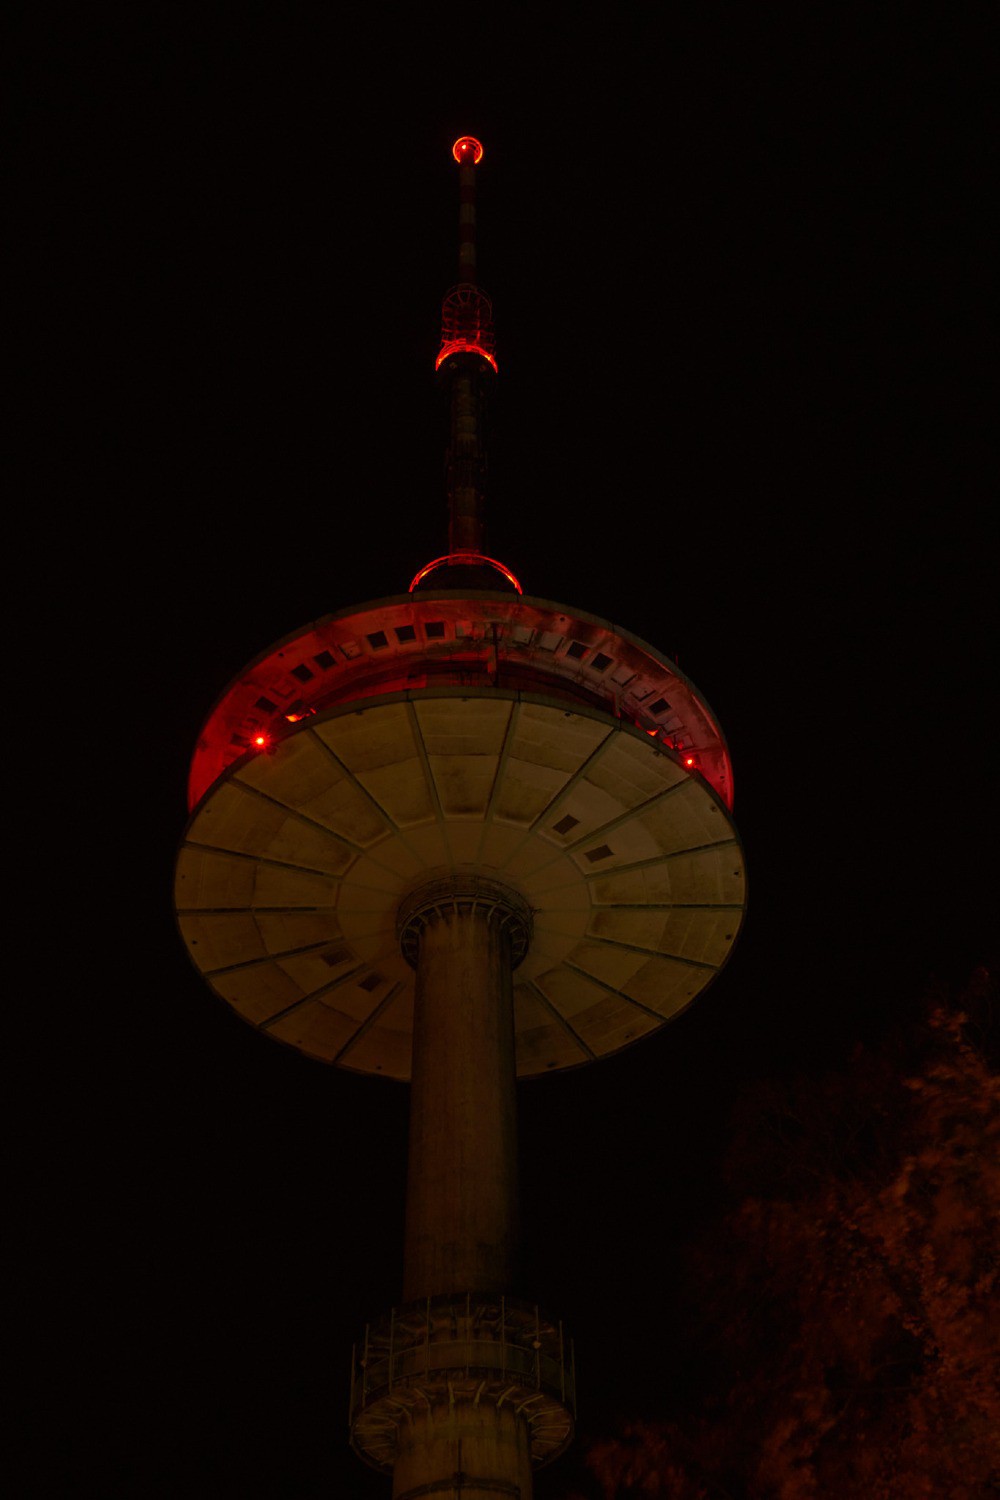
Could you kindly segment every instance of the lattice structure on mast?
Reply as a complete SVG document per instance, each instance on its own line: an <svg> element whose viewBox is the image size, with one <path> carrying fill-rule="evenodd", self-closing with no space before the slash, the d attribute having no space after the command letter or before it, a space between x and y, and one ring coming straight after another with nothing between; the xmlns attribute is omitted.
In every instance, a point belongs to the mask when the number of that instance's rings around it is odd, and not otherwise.
<svg viewBox="0 0 1000 1500"><path fill-rule="evenodd" d="M492 304L488 296L477 286L471 283L459 283L446 293L442 303L442 325L441 346L434 365L437 370L449 356L461 353L478 354L497 370Z"/></svg>

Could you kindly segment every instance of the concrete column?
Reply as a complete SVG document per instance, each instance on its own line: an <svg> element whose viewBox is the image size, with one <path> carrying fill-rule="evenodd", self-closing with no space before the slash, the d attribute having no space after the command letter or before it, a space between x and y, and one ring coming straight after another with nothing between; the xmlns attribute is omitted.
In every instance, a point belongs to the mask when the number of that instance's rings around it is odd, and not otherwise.
<svg viewBox="0 0 1000 1500"><path fill-rule="evenodd" d="M516 1109L511 946L507 929L495 907L446 905L424 915L417 955L403 1301L449 1293L504 1291L510 1289L517 1236Z"/></svg>
<svg viewBox="0 0 1000 1500"><path fill-rule="evenodd" d="M533 1486L527 1422L509 1404L498 1407L492 1402L476 1405L468 1401L448 1408L420 1413L401 1430L393 1477L393 1500L450 1500L458 1494L462 1500L531 1500Z"/></svg>

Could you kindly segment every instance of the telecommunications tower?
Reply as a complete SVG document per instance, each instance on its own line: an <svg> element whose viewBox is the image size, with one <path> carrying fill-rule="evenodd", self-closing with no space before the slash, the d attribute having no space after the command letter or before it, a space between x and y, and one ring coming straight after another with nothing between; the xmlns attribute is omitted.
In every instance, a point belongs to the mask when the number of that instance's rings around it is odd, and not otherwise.
<svg viewBox="0 0 1000 1500"><path fill-rule="evenodd" d="M484 553L484 408L497 368L490 301L476 283L475 178L483 147L469 136L454 144L460 187L459 283L445 295L438 369L450 403L448 552L420 570L407 592L326 616L282 639L250 663L214 705L199 738L190 773L191 814L176 865L176 906L185 945L210 987L255 1028L319 1061L412 1084L402 1301L364 1327L352 1360L349 1439L362 1459L393 1477L393 1500L531 1500L533 1470L564 1451L574 1431L575 1383L571 1344L555 1309L524 1300L513 1283L517 1224L516 1080L597 1061L656 1031L689 1004L727 961L746 903L742 849L731 818L732 776L726 745L712 713L688 679L654 648L597 616L524 594L512 571Z"/></svg>

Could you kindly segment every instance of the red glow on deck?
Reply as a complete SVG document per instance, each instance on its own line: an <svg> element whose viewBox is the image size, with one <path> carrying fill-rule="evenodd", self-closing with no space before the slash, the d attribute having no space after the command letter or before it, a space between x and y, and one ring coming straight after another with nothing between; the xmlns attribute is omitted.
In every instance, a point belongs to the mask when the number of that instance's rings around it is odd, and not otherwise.
<svg viewBox="0 0 1000 1500"><path fill-rule="evenodd" d="M408 588L411 594L420 582L433 571L441 567L452 566L490 567L502 574L513 586L519 595L523 592L521 584L511 570L497 560L476 552L457 552L437 558L426 565L415 575Z"/></svg>
<svg viewBox="0 0 1000 1500"><path fill-rule="evenodd" d="M474 164L478 164L483 155L483 148L481 144L476 138L468 136L457 139L452 148L454 159L460 164L465 162L471 157Z"/></svg>
<svg viewBox="0 0 1000 1500"><path fill-rule="evenodd" d="M471 353L479 355L487 361L496 372L498 368L495 356L480 344L473 342L457 340L444 344L437 356L435 363L435 370L439 369L442 363L452 355L460 353Z"/></svg>
<svg viewBox="0 0 1000 1500"><path fill-rule="evenodd" d="M702 770L700 758L697 754L689 753L682 753L680 748L673 739L663 732L659 726L649 727L642 726L650 737L655 738L670 750L680 755L681 763L688 769Z"/></svg>
<svg viewBox="0 0 1000 1500"><path fill-rule="evenodd" d="M728 808L733 804L733 778L726 747L710 710L691 685L645 644L595 618L522 595L519 582L497 561L476 554L438 558L421 570L409 594L339 614L285 638L257 658L229 685L202 728L189 777L189 804L193 808L216 781L245 756L272 756L287 737L308 728L309 718L356 700L392 693L466 684L472 678L498 687L582 701L648 736L650 747L662 748L691 780L703 779ZM677 726L671 733L656 725L647 711L651 688L636 696L650 682L672 704ZM634 692L613 679L606 658L638 669ZM553 637L591 642L598 655L548 649ZM474 571L463 574L448 563L470 565Z"/></svg>

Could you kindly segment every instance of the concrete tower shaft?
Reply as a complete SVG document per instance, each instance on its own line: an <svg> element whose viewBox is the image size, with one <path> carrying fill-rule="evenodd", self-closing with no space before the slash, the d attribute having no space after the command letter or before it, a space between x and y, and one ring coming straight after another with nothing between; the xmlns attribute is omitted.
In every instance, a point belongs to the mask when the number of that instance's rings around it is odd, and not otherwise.
<svg viewBox="0 0 1000 1500"><path fill-rule="evenodd" d="M401 943L416 967L403 1300L436 1296L464 1289L477 1295L501 1291L513 1285L518 1232L515 1064L512 968L527 950L531 931L531 911L513 889L472 873L460 873L429 881L401 906Z"/></svg>

